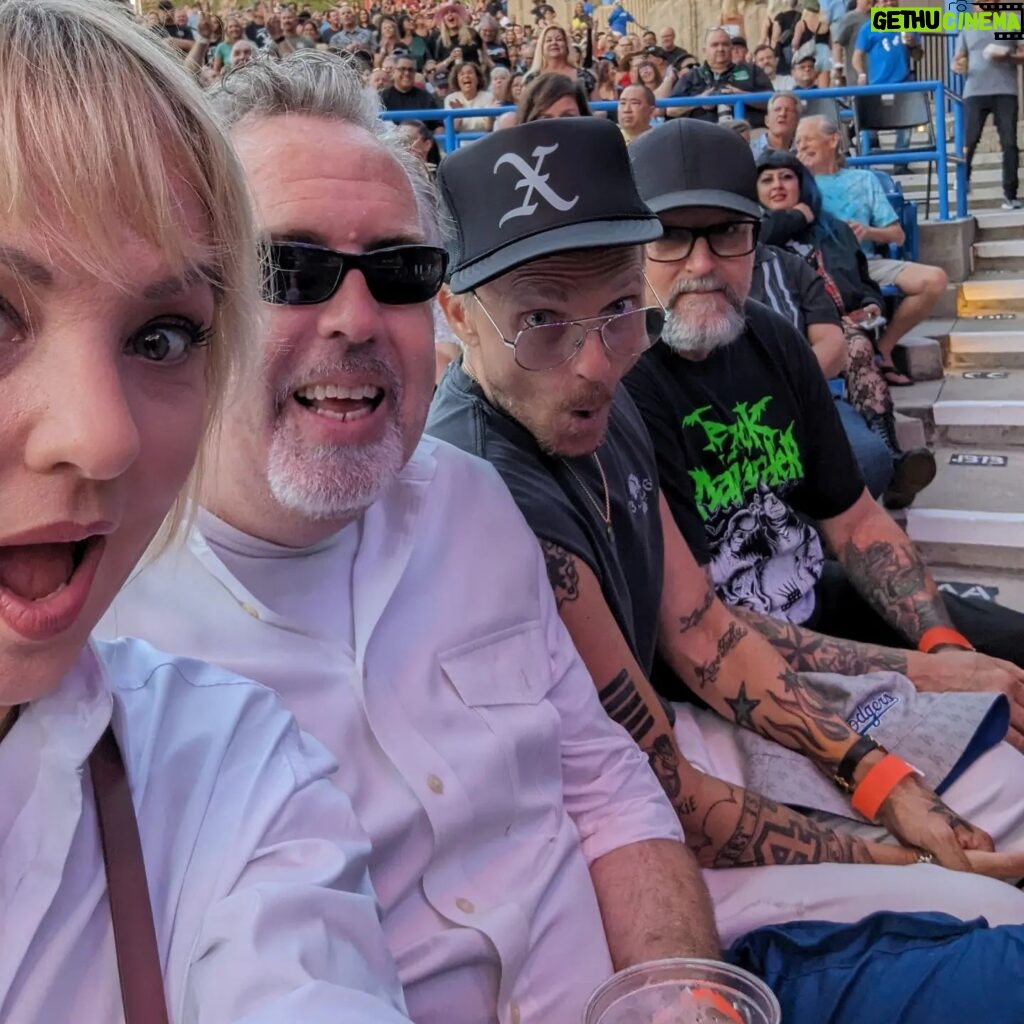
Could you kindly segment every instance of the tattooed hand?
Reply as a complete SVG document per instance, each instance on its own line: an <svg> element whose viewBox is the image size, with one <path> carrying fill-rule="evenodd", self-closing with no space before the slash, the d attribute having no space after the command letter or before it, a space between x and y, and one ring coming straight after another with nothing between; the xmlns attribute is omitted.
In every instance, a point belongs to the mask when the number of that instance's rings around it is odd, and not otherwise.
<svg viewBox="0 0 1024 1024"><path fill-rule="evenodd" d="M971 871L971 865L965 851L993 852L994 846L991 837L958 816L915 776L908 776L896 786L881 808L878 821L903 844L931 853L940 865L958 870Z"/></svg>

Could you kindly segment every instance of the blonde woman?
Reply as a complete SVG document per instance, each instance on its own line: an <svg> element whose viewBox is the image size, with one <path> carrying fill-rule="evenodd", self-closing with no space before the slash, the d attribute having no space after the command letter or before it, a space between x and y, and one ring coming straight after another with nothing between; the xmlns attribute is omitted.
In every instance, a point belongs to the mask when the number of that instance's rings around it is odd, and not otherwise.
<svg viewBox="0 0 1024 1024"><path fill-rule="evenodd" d="M321 748L306 738L270 692L221 669L159 653L139 641L91 642L90 633L168 515L175 524L203 437L213 428L225 382L257 328L257 250L240 169L208 115L198 88L168 50L114 5L86 0L0 0L0 408L0 778L0 1019L21 1024L65 1022L327 1024L401 1024L403 1002L366 879L368 848L345 796L329 779L335 765Z"/></svg>
<svg viewBox="0 0 1024 1024"><path fill-rule="evenodd" d="M488 66L489 62L480 37L470 26L470 16L468 10L459 2L449 2L439 7L435 14L435 29L428 41L432 58L436 61L439 69L445 70L459 63L468 62Z"/></svg>
<svg viewBox="0 0 1024 1024"><path fill-rule="evenodd" d="M561 26L553 24L543 28L538 36L532 64L525 80L527 85L542 73L556 73L575 80L580 79L587 97L591 95L596 84L596 78L591 71L577 66L577 58L567 32Z"/></svg>

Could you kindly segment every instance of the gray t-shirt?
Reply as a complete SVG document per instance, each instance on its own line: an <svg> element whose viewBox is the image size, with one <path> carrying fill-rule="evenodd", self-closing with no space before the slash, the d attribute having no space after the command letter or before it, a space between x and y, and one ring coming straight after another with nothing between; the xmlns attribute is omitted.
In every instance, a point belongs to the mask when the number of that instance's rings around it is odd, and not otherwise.
<svg viewBox="0 0 1024 1024"><path fill-rule="evenodd" d="M995 44L1015 50L1017 43L1010 41L996 39L994 30L970 29L962 31L957 39L956 50L957 54L966 52L968 57L968 72L966 76L963 94L964 98L979 96L1017 95L1017 67L1015 63L994 61L982 55L987 45Z"/></svg>
<svg viewBox="0 0 1024 1024"><path fill-rule="evenodd" d="M852 64L852 58L855 47L855 43L861 27L868 19L868 13L855 9L846 13L841 19L833 34L833 41L843 47L846 82L850 85L857 85L857 73Z"/></svg>

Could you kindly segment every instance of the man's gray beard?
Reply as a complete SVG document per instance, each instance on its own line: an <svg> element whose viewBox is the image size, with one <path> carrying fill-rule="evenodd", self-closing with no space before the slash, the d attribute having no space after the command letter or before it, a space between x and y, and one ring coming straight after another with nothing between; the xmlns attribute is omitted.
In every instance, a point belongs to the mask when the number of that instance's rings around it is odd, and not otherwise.
<svg viewBox="0 0 1024 1024"><path fill-rule="evenodd" d="M268 455L267 478L271 494L282 506L311 520L329 520L350 518L368 508L398 476L405 464L405 447L400 426L404 389L398 376L388 363L378 359L351 354L341 362L323 363L304 372L301 379L327 378L335 371L343 374L367 371L383 382L393 404L393 413L380 440L364 445L310 445L299 436L291 435L282 421L275 428ZM277 395L278 409L291 398L296 383L291 382L282 386Z"/></svg>
<svg viewBox="0 0 1024 1024"><path fill-rule="evenodd" d="M742 302L732 289L722 288L729 305L724 312L713 315L698 315L694 312L682 318L673 312L675 300L681 295L697 289L693 286L708 287L704 280L697 282L681 282L674 287L666 303L666 316L660 339L679 355L695 361L703 360L717 349L734 341L742 334L745 327L745 319L742 312Z"/></svg>
<svg viewBox="0 0 1024 1024"><path fill-rule="evenodd" d="M272 495L282 506L311 520L330 520L348 518L367 509L398 476L404 465L404 445L397 421L390 420L383 437L369 445L321 445L313 447L280 431L276 431L269 452L267 478Z"/></svg>

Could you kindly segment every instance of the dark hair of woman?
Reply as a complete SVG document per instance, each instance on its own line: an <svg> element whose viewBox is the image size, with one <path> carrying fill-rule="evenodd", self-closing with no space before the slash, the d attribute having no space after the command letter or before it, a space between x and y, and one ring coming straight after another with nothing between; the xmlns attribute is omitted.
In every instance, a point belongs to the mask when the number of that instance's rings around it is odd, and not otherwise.
<svg viewBox="0 0 1024 1024"><path fill-rule="evenodd" d="M573 80L560 73L541 73L527 85L522 94L517 111L517 120L520 125L539 119L551 106L566 97L572 97L576 102L580 116L592 116L585 89L578 80Z"/></svg>

